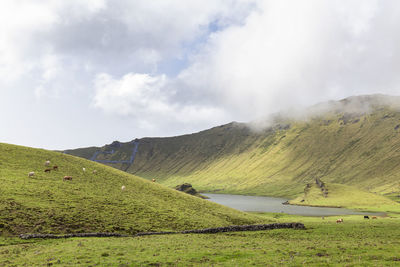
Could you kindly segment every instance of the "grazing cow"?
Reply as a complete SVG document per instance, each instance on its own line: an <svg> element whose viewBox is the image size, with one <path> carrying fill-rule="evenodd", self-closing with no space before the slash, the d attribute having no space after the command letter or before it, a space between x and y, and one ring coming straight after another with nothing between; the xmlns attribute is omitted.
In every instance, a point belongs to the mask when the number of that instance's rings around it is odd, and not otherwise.
<svg viewBox="0 0 400 267"><path fill-rule="evenodd" d="M58 170L58 166L56 164L54 167L53 165L53 170Z"/></svg>
<svg viewBox="0 0 400 267"><path fill-rule="evenodd" d="M121 187L122 192L123 191L127 188L123 185L122 187Z"/></svg>
<svg viewBox="0 0 400 267"><path fill-rule="evenodd" d="M83 167L82 169L84 173L86 171L87 170Z"/></svg>
<svg viewBox="0 0 400 267"><path fill-rule="evenodd" d="M47 166L51 165L50 164L50 161L48 160L46 160L44 165Z"/></svg>
<svg viewBox="0 0 400 267"><path fill-rule="evenodd" d="M28 173L28 177L33 177L35 174L33 171Z"/></svg>
<svg viewBox="0 0 400 267"><path fill-rule="evenodd" d="M342 223L343 221L343 219L341 218L337 220L336 223Z"/></svg>
<svg viewBox="0 0 400 267"><path fill-rule="evenodd" d="M92 173L95 174L97 173L97 170L93 170Z"/></svg>
<svg viewBox="0 0 400 267"><path fill-rule="evenodd" d="M364 218L365 219L370 219L369 216L365 215Z"/></svg>
<svg viewBox="0 0 400 267"><path fill-rule="evenodd" d="M156 182L156 179L152 179L152 182Z"/></svg>
<svg viewBox="0 0 400 267"><path fill-rule="evenodd" d="M49 174L51 170L52 169L48 168L43 171L46 173L48 172Z"/></svg>
<svg viewBox="0 0 400 267"><path fill-rule="evenodd" d="M372 219L377 219L377 217L375 216L373 216Z"/></svg>
<svg viewBox="0 0 400 267"><path fill-rule="evenodd" d="M63 179L63 181L70 180L72 180L72 177L70 176L64 176Z"/></svg>

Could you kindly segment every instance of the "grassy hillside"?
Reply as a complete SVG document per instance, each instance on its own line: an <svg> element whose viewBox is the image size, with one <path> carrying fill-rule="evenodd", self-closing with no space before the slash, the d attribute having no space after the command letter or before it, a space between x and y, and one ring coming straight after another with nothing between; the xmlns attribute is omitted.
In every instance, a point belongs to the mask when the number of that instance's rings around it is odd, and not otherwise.
<svg viewBox="0 0 400 267"><path fill-rule="evenodd" d="M310 108L301 119L275 119L271 126L257 132L250 130L247 124L231 123L194 134L167 138L141 138L135 161L132 165L112 164L109 165L148 179L154 178L166 185L172 187L185 182L191 183L196 189L221 192L291 197L295 197L302 194L304 186L315 178L320 178L329 183L349 185L357 189L384 194L390 194L394 199L398 199L400 188L400 110L396 103L400 103L399 98L378 95L347 98L341 101L321 104ZM74 150L67 152L74 154Z"/></svg>
<svg viewBox="0 0 400 267"><path fill-rule="evenodd" d="M356 209L370 209L372 206L375 211L387 211L400 212L400 204L381 195L375 194L344 185L336 184L325 184L328 191L328 193L325 197L320 188L315 184L311 184L306 189L304 194L288 202L291 204L301 205L320 206L345 207Z"/></svg>
<svg viewBox="0 0 400 267"><path fill-rule="evenodd" d="M28 232L39 233L102 232L111 232L132 233L144 231L189 229L237 224L247 224L261 221L257 217L218 205L134 176L107 166L80 158L55 152L0 143L0 235L11 235ZM57 165L59 170L54 170L49 173L44 172L46 160L50 160L52 165ZM61 178L67 175L73 177L72 181L65 181ZM36 173L34 177L27 177L32 170ZM125 191L120 190L122 185L126 187Z"/></svg>

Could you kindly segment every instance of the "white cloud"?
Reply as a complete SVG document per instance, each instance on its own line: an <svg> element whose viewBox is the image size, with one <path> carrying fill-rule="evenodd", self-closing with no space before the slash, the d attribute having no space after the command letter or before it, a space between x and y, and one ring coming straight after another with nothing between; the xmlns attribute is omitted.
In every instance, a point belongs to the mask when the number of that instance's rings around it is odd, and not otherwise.
<svg viewBox="0 0 400 267"><path fill-rule="evenodd" d="M94 106L102 109L108 112L116 113L122 115L140 116L143 112L160 113L169 112L170 107L167 102L168 96L164 94L161 90L166 84L166 78L164 75L152 77L147 74L138 74L130 73L125 75L119 80L114 79L109 74L98 74L95 80L95 86L96 90L94 98Z"/></svg>
<svg viewBox="0 0 400 267"><path fill-rule="evenodd" d="M260 1L258 8L248 17L243 25L234 25L212 35L203 49L194 57L190 67L183 71L178 78L184 87L201 90L203 98L218 99L220 105L238 118L248 120L297 105L307 105L320 101L352 95L378 92L399 94L399 79L397 74L400 70L400 34L396 29L400 22L399 4L395 1L330 1L311 0L307 1Z"/></svg>
<svg viewBox="0 0 400 267"><path fill-rule="evenodd" d="M296 110L301 106L309 105L321 101L346 97L351 95L381 92L386 93L399 93L398 80L396 72L400 71L399 35L395 29L400 21L397 2L391 1L383 2L351 0L346 3L316 0L302 1L258 1L256 7L241 23L225 24L222 29L209 35L206 41L191 57L188 67L182 70L177 77L170 77L157 86L157 93L148 95L146 104L140 108L145 111L141 118L158 123L157 116L165 118L167 114L177 114L173 110L185 110L180 117L189 117L188 121L198 121L214 117L210 115L212 106L217 110L218 120L209 119L214 123L224 120L242 120L247 121L266 116L277 111L289 109ZM138 106L137 104L113 99L115 106L122 105L126 111L128 106ZM151 102L164 107L158 111L151 106ZM387 21L388 14L391 20Z"/></svg>
<svg viewBox="0 0 400 267"><path fill-rule="evenodd" d="M226 114L221 110L216 107L199 105L195 103L180 103L176 98L174 90L166 90L168 81L165 75L156 76L152 76L145 74L130 73L125 75L120 79L116 79L108 74L103 73L96 76L94 83L96 89L93 101L93 106L109 113L132 117L136 119L140 128L149 129L154 129L165 126L172 123L175 127L181 124L194 125L199 124L203 124L211 120L221 120L226 118Z"/></svg>
<svg viewBox="0 0 400 267"><path fill-rule="evenodd" d="M356 0L339 1L317 0L220 0L193 0L189 1L173 0L92 0L88 1L74 0L2 0L0 4L0 89L2 103L20 103L18 97L23 96L25 105L34 101L41 110L41 114L51 114L54 118L62 116L60 106L70 113L69 104L74 103L74 111L82 117L71 119L71 124L104 120L116 127L119 120L130 121L136 135L156 135L175 134L198 130L231 120L248 121L282 109L360 94L376 93L399 94L400 73L400 5L398 1ZM1 106L0 114L9 114L11 108L24 121L25 109L9 104ZM120 125L119 133L127 129ZM111 129L107 134L113 136Z"/></svg>

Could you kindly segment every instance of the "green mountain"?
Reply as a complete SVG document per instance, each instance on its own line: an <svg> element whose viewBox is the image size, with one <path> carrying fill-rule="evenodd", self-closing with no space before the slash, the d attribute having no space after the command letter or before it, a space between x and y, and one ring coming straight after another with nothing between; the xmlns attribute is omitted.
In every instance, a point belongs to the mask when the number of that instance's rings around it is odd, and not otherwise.
<svg viewBox="0 0 400 267"><path fill-rule="evenodd" d="M147 231L172 230L178 230L240 224L249 224L261 221L258 217L231 209L143 179L110 167L84 159L61 153L0 143L0 235L13 235L23 233L61 233L84 232L108 232L133 233ZM64 176L71 176L72 180L63 180ZM51 161L49 166L44 165L47 160ZM34 172L34 176L28 177L30 172ZM46 168L51 171L45 173Z"/></svg>
<svg viewBox="0 0 400 267"><path fill-rule="evenodd" d="M110 145L65 151L66 153L90 159L97 150L96 160L103 160L103 163L147 179L154 179L170 187L187 182L200 191L213 191L217 192L292 197L302 195L306 184L318 178L328 183L346 185L359 190L397 196L400 191L400 112L400 97L378 95L350 97L339 101L333 101L316 105L293 115L276 114L267 120L247 124L234 122L197 133L181 136L162 138L144 138L125 143L115 142ZM130 161L134 155L134 162Z"/></svg>

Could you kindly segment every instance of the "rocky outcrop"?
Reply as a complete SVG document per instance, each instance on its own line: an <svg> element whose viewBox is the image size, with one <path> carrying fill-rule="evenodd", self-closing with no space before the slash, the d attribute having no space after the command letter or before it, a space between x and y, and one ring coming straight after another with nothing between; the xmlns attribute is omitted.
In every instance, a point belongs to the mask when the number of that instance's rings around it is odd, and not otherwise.
<svg viewBox="0 0 400 267"><path fill-rule="evenodd" d="M325 198L327 198L328 194L328 188L326 187L324 182L318 178L316 178L315 181L317 185L321 190L322 193Z"/></svg>
<svg viewBox="0 0 400 267"><path fill-rule="evenodd" d="M202 195L195 190L192 186L192 185L188 183L184 183L184 184L179 185L175 187L176 190L187 193L188 194L199 197L205 199L207 199L207 197Z"/></svg>

